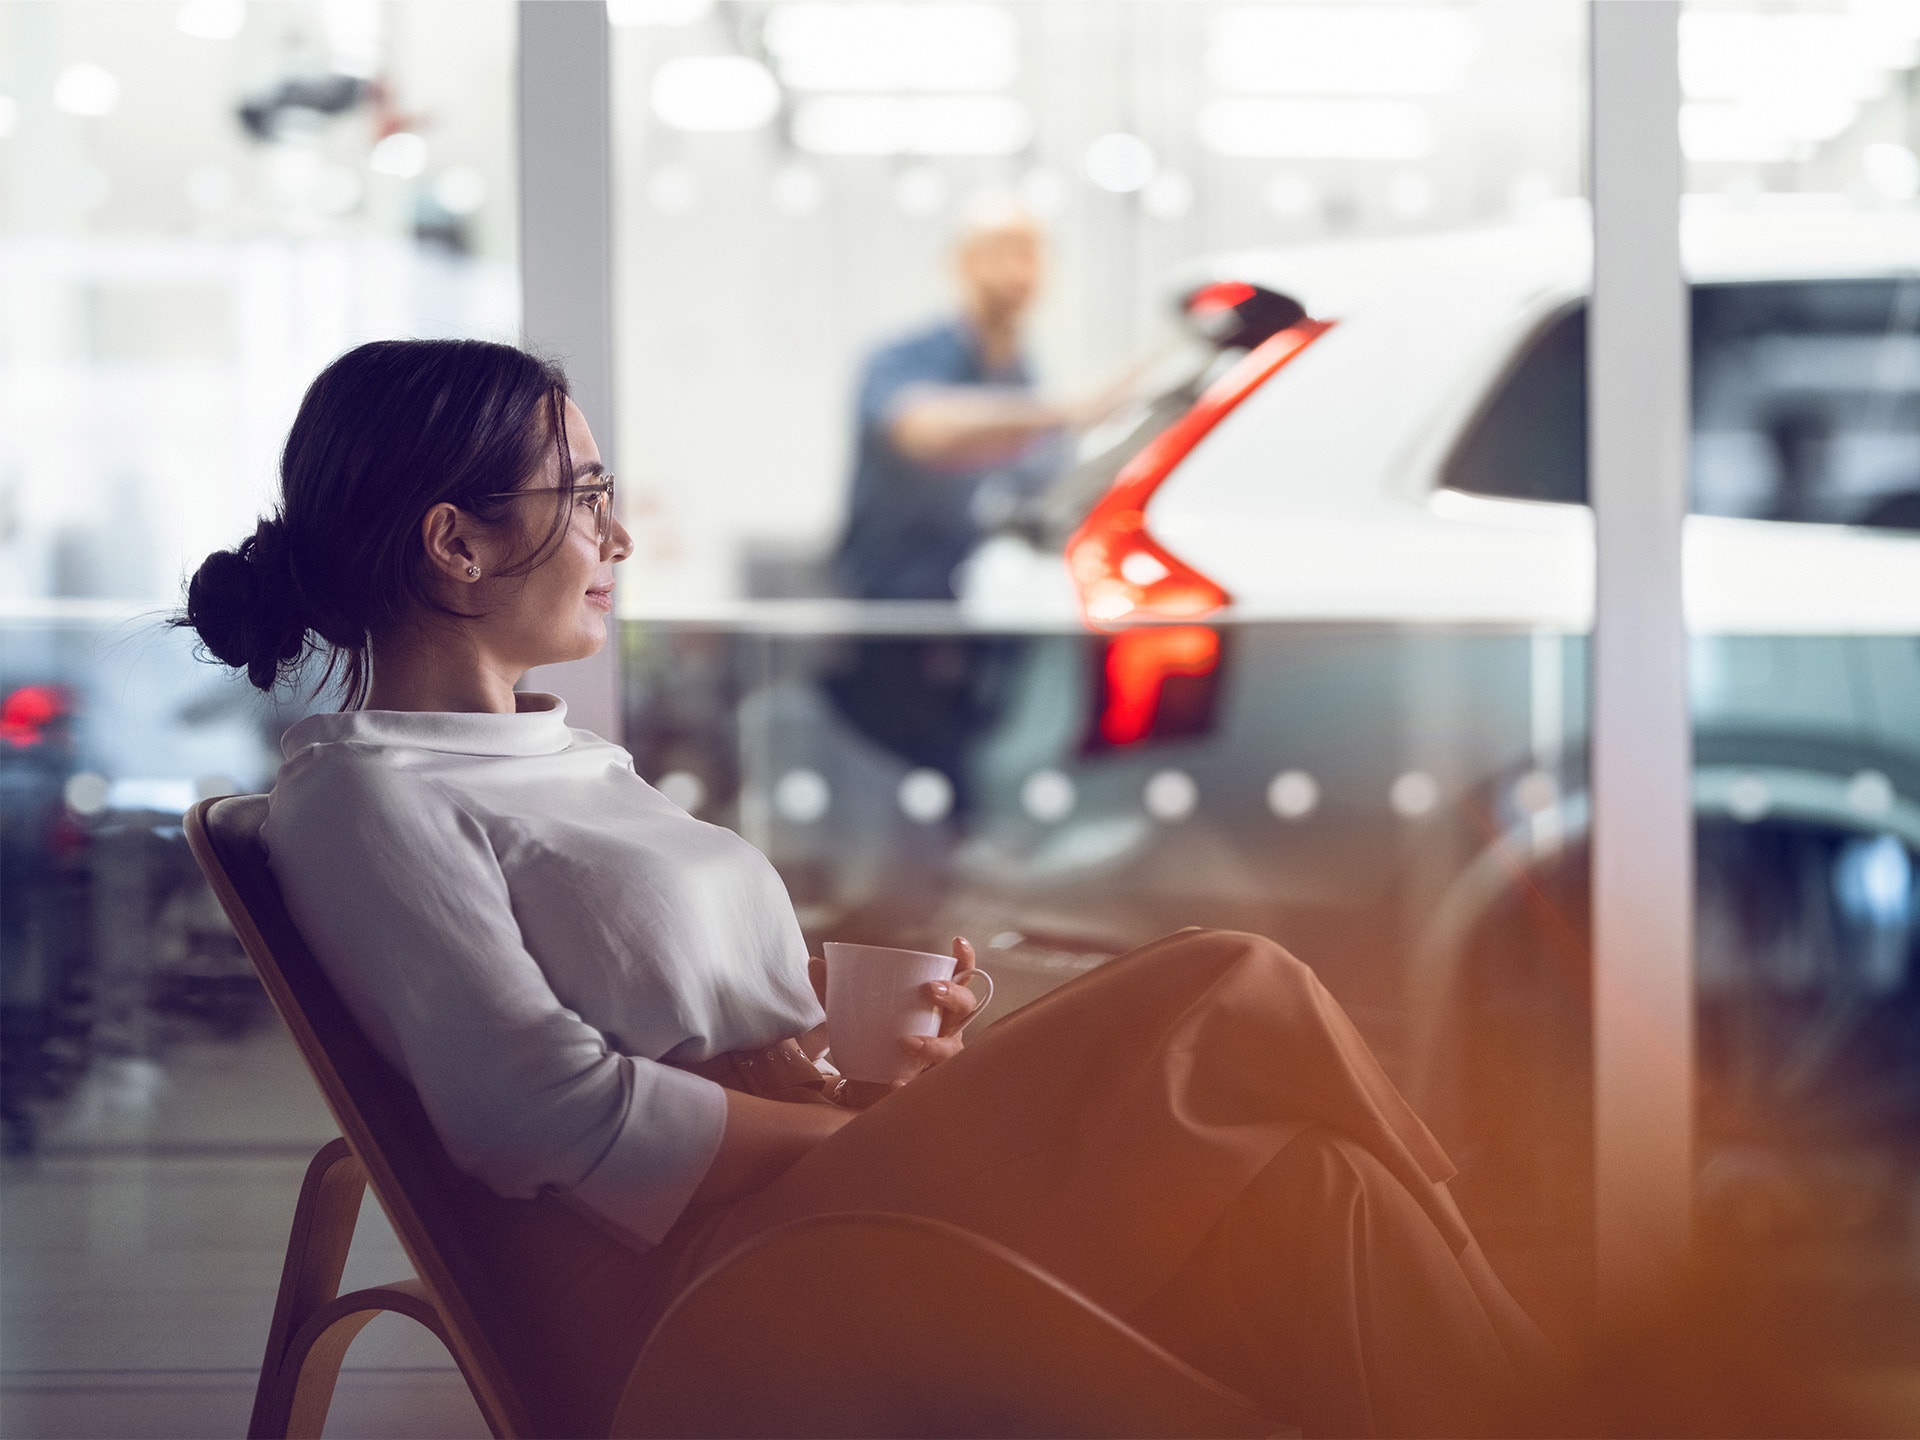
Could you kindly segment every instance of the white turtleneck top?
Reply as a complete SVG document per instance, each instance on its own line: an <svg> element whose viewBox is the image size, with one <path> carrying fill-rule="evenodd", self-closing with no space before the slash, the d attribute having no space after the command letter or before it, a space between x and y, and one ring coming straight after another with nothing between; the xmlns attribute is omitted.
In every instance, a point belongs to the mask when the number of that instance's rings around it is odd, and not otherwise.
<svg viewBox="0 0 1920 1440"><path fill-rule="evenodd" d="M717 1152L726 1121L721 1088L661 1060L697 1060L803 1033L823 1020L806 975L806 949L787 894L768 860L733 832L693 819L639 778L626 751L565 723L565 705L553 696L520 695L518 714L369 711L311 716L289 729L262 838L292 917L371 1043L413 1083L453 1160L505 1196L565 1192L646 1245L656 1244L684 1208Z"/></svg>

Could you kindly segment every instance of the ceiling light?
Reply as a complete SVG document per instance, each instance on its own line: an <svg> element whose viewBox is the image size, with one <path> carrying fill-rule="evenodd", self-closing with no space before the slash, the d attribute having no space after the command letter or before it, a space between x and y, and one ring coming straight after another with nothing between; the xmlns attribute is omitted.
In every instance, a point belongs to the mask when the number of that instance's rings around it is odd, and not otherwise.
<svg viewBox="0 0 1920 1440"><path fill-rule="evenodd" d="M800 149L817 154L860 155L1007 155L1024 150L1034 133L1031 115L1023 103L1004 96L826 96L803 101L794 113L793 140Z"/></svg>
<svg viewBox="0 0 1920 1440"><path fill-rule="evenodd" d="M1325 4L1290 6L1241 6L1224 11L1213 21L1206 63L1212 81L1223 90L1244 93L1331 95L1443 95L1463 89L1480 44L1475 22L1459 9L1441 6Z"/></svg>
<svg viewBox="0 0 1920 1440"><path fill-rule="evenodd" d="M69 66L61 72L55 83L53 96L56 107L69 114L88 117L102 117L112 113L120 96L120 83L114 74L98 64L83 62Z"/></svg>
<svg viewBox="0 0 1920 1440"><path fill-rule="evenodd" d="M663 122L676 129L697 132L744 132L761 128L780 110L781 90L771 73L758 61L742 56L685 56L664 61L655 73L650 94L654 111Z"/></svg>
<svg viewBox="0 0 1920 1440"><path fill-rule="evenodd" d="M814 0L777 6L768 18L763 37L785 83L795 89L868 92L996 90L1011 85L1019 70L1018 29L1011 15L998 5L948 0L862 0L858 3L820 3Z"/></svg>
<svg viewBox="0 0 1920 1440"><path fill-rule="evenodd" d="M1202 141L1216 153L1230 156L1311 159L1421 159L1432 152L1436 140L1431 119L1425 107L1404 101L1232 98L1210 101L1200 112L1198 127Z"/></svg>
<svg viewBox="0 0 1920 1440"><path fill-rule="evenodd" d="M368 160L369 167L376 172L402 178L414 178L424 171L427 159L427 146L423 138L409 131L398 131L383 138L373 147Z"/></svg>
<svg viewBox="0 0 1920 1440"><path fill-rule="evenodd" d="M1131 193L1143 189L1153 177L1156 161L1151 147L1139 136L1125 132L1112 132L1096 139L1088 148L1084 161L1087 177L1099 188L1115 193Z"/></svg>
<svg viewBox="0 0 1920 1440"><path fill-rule="evenodd" d="M702 19L712 12L714 0L606 0L607 15L611 24L622 27L637 26L675 27L690 24Z"/></svg>
<svg viewBox="0 0 1920 1440"><path fill-rule="evenodd" d="M175 24L177 30L186 35L218 41L232 40L244 26L246 15L246 0L185 0L177 14Z"/></svg>

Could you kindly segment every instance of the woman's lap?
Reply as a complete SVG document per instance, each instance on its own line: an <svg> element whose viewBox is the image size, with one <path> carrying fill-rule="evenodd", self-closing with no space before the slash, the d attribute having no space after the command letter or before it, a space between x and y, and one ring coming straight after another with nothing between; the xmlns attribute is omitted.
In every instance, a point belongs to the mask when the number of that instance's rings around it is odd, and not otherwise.
<svg viewBox="0 0 1920 1440"><path fill-rule="evenodd" d="M1439 1186L1452 1167L1387 1081L1349 1021L1303 965L1267 939L1227 932L1183 932L1113 961L998 1023L961 1054L861 1115L762 1192L686 1223L657 1295L671 1296L736 1247L790 1220L840 1211L897 1211L947 1220L1008 1245L1206 1369L1199 1350L1229 1354L1217 1332L1184 1334L1207 1310L1203 1295L1252 1270L1228 1262L1221 1247L1263 1243L1274 1284L1307 1284L1310 1293L1275 1291L1265 1313L1294 1321L1301 1336L1322 1335L1327 1307L1374 1305L1354 1344L1466 1355L1481 1347L1486 1323L1455 1260L1472 1241ZM1358 1295L1335 1284L1338 1254L1372 1256L1390 1269ZM1393 1415L1391 1385L1369 1401Z"/></svg>
<svg viewBox="0 0 1920 1440"><path fill-rule="evenodd" d="M1019 1249L1102 1304L1121 1311L1158 1287L1199 1244L1227 1205L1304 1126L1317 1123L1357 1140L1412 1192L1458 1249L1466 1231L1434 1183L1452 1175L1444 1155L1393 1089L1347 1018L1305 965L1262 936L1190 930L1127 954L1022 1009L982 1035L962 1055L922 1076L848 1125L769 1187L729 1208L687 1257L696 1266L787 1220L844 1210L899 1210L949 1220Z"/></svg>

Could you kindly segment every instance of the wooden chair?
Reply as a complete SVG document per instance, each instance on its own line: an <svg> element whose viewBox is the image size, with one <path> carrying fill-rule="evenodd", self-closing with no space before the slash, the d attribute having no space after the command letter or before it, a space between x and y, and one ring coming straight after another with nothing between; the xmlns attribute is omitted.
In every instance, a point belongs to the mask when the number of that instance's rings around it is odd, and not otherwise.
<svg viewBox="0 0 1920 1440"><path fill-rule="evenodd" d="M746 1244L688 1288L653 1329L610 1419L588 1416L532 1364L518 1318L529 1308L487 1246L488 1213L527 1203L501 1199L452 1165L412 1088L375 1052L326 979L286 913L259 839L267 798L249 795L201 802L185 821L192 849L344 1133L315 1154L300 1192L249 1431L252 1436L320 1436L343 1356L357 1331L383 1309L408 1315L434 1332L451 1352L495 1435L678 1435L682 1436L1151 1435L1255 1436L1291 1433L1264 1420L1246 1400L1208 1379L1003 1246L948 1224L908 1215L848 1214L799 1221ZM364 1191L370 1182L418 1275L341 1296L339 1284Z"/></svg>

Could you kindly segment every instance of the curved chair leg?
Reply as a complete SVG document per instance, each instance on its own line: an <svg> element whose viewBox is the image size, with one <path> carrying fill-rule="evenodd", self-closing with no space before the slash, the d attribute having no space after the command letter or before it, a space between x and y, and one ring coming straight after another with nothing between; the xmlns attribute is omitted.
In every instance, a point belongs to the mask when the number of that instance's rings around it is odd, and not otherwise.
<svg viewBox="0 0 1920 1440"><path fill-rule="evenodd" d="M276 1305L248 1432L250 1437L318 1439L321 1435L341 1364L354 1337L378 1312L389 1310L404 1314L429 1328L444 1344L448 1340L438 1306L417 1278L342 1294L337 1293L366 1185L365 1172L343 1138L324 1145L309 1165L297 1203Z"/></svg>

